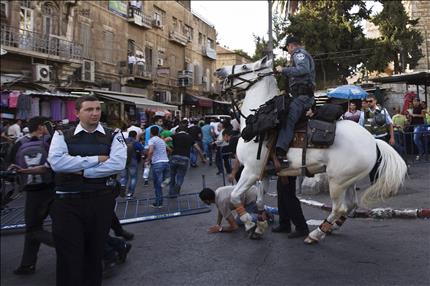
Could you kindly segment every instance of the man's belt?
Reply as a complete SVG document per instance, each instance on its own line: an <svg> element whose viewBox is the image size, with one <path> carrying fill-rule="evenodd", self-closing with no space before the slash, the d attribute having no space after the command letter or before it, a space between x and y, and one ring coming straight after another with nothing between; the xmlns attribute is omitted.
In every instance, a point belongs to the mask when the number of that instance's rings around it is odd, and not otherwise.
<svg viewBox="0 0 430 286"><path fill-rule="evenodd" d="M290 88L290 93L294 96L306 95L310 96L314 96L314 86L312 85L294 85L294 86Z"/></svg>

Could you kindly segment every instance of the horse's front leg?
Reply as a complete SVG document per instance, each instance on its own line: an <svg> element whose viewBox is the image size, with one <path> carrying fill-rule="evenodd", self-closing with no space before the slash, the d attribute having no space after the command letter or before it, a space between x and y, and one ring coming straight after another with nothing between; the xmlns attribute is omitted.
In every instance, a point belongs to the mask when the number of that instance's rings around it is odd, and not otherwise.
<svg viewBox="0 0 430 286"><path fill-rule="evenodd" d="M252 217L246 210L241 200L242 195L255 183L258 178L258 176L254 174L245 168L242 173L239 181L236 185L231 195L231 202L234 206L236 211L239 216L241 221L244 223L246 232L250 232L249 231L253 232L256 227L256 223L252 222Z"/></svg>
<svg viewBox="0 0 430 286"><path fill-rule="evenodd" d="M333 225L338 221L343 223L344 219L342 218L346 218L347 208L344 202L345 196L344 189L339 185L330 181L330 194L332 201L332 211L328 217L321 223L319 227L314 230L305 238L304 242L308 244L313 244L318 242L325 238L325 236L333 231Z"/></svg>

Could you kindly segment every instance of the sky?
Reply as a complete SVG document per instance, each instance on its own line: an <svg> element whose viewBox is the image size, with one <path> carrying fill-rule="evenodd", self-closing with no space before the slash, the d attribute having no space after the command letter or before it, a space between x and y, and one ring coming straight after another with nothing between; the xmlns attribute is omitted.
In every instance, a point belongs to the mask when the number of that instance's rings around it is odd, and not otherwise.
<svg viewBox="0 0 430 286"><path fill-rule="evenodd" d="M258 1L191 1L191 9L215 26L217 33L217 40L221 46L227 46L230 50L238 49L242 49L251 56L255 53L255 44L253 34L260 36L264 36L267 40L268 24L268 0L260 0ZM380 3L376 3L371 0L366 3L368 7L375 5L374 11L380 11L382 7ZM278 51L274 51L276 55Z"/></svg>
<svg viewBox="0 0 430 286"><path fill-rule="evenodd" d="M226 46L230 49L242 49L252 56L255 50L255 46L253 34L267 37L268 25L268 1L191 1L191 8L216 27L217 35L217 40L221 46Z"/></svg>

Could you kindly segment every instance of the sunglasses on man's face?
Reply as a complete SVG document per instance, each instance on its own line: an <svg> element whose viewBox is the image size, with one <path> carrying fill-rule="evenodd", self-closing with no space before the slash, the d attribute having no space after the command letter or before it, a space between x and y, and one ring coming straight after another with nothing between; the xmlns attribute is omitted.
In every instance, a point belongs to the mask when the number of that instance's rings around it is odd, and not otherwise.
<svg viewBox="0 0 430 286"><path fill-rule="evenodd" d="M370 103L374 102L372 101L374 100L368 100L365 102Z"/></svg>

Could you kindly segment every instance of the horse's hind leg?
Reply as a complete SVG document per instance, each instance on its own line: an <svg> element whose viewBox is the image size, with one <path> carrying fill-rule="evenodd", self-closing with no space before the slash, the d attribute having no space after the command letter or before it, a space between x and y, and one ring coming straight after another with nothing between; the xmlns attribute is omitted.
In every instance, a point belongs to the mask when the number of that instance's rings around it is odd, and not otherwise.
<svg viewBox="0 0 430 286"><path fill-rule="evenodd" d="M341 216L337 219L333 225L332 230L337 230L343 225L347 218L347 215L358 206L358 202L356 190L355 185L353 185L349 187L345 193L343 201L344 208L348 209L347 210L347 214Z"/></svg>
<svg viewBox="0 0 430 286"><path fill-rule="evenodd" d="M341 217L346 217L347 207L344 201L345 194L342 187L336 183L330 181L330 194L332 201L332 211L330 214L319 227L314 230L305 238L304 242L308 244L312 244L320 241L325 238L326 234L331 233L333 229L333 225L337 220L341 220Z"/></svg>

